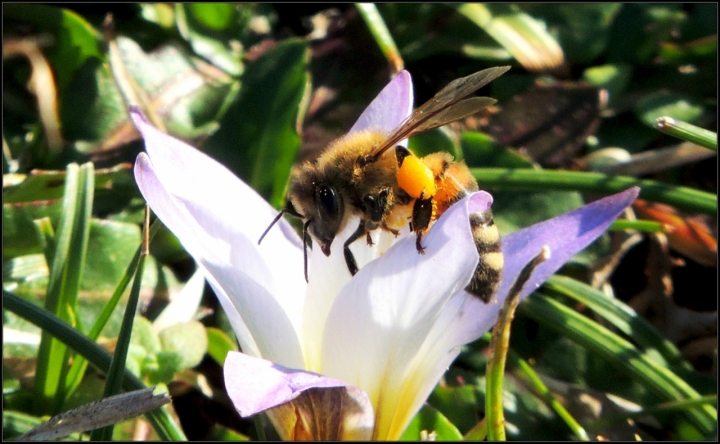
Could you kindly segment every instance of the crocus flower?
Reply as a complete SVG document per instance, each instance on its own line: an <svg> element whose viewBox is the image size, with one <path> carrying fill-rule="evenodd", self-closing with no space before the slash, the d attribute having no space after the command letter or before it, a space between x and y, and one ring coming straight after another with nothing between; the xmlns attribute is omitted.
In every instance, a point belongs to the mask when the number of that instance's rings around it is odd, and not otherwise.
<svg viewBox="0 0 720 444"><path fill-rule="evenodd" d="M423 240L425 255L417 253L414 236L406 232L396 238L379 230L373 234L374 245L356 241L351 247L361 270L353 277L348 271L342 252L342 244L358 224L352 223L336 237L328 258L317 247L310 252L309 284L304 279L302 241L286 220L280 220L258 247L257 240L278 212L222 165L197 150L153 128L136 109L130 112L145 141L147 152L139 154L135 167L136 182L150 207L193 256L218 297L236 333L243 353L229 353L224 368L227 392L242 417L266 411L282 439L398 439L463 346L490 330L516 274L547 244L552 256L537 268L523 290L522 299L573 256L604 232L617 215L633 201L639 191L634 188L502 238L505 261L503 279L494 302L487 304L465 292L479 258L468 221L470 214L487 209L492 203L492 196L480 190L452 206L433 226ZM387 86L365 111L351 131L373 128L390 131L409 115L412 109L412 86L409 74L403 71Z"/></svg>

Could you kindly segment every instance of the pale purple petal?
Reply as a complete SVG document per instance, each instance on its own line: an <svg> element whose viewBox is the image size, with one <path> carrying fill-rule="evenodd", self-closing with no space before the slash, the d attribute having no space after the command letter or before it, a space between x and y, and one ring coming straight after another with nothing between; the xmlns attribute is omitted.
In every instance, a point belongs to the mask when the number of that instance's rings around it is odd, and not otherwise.
<svg viewBox="0 0 720 444"><path fill-rule="evenodd" d="M535 270L521 293L521 298L525 297L537 288L549 277L576 254L605 232L612 223L638 196L640 188L634 187L624 191L604 198L562 215L510 234L502 238L502 246L505 262L503 279L498 292L498 299L500 303L504 301L515 277L526 264L539 253L542 247L546 245L550 247L551 256Z"/></svg>
<svg viewBox="0 0 720 444"><path fill-rule="evenodd" d="M413 107L413 93L412 80L409 72L403 70L384 88L365 110L351 129L349 133L365 130L378 130L384 133L388 134L402 123L407 118L411 115ZM402 145L406 146L406 142Z"/></svg>
<svg viewBox="0 0 720 444"><path fill-rule="evenodd" d="M396 406L389 402L379 402L380 393L385 400L394 399L395 389L399 390L410 363L433 326L449 298L467 285L475 268L478 258L468 220L469 214L487 209L493 200L486 192L478 192L462 200L442 216L423 239L425 254L421 255L416 250L414 236L405 237L394 245L381 257L365 266L343 289L333 305L326 327L322 347L322 373L344 380L368 392L370 398L379 409L376 417L390 419ZM383 425L376 425L378 439L385 438Z"/></svg>
<svg viewBox="0 0 720 444"><path fill-rule="evenodd" d="M341 381L310 372L283 367L266 360L255 358L238 352L229 352L224 365L224 376L227 393L241 416L247 417L273 408L271 417L278 431L285 438L289 438L290 433L297 432L297 415L309 417L311 426L308 431L312 437L336 439L344 438L367 439L371 437L374 423L372 407L364 392ZM318 427L322 430L313 429L312 424L321 424L335 420L334 427ZM306 408L307 400L302 402L301 396L307 396L316 402ZM338 436L328 435L334 430L342 430L342 435ZM293 407L287 409L277 408L293 401ZM329 390L325 393L320 393L316 390Z"/></svg>
<svg viewBox="0 0 720 444"><path fill-rule="evenodd" d="M139 155L135 168L136 180L147 202L162 221L181 241L189 253L197 260L228 314L245 351L288 364L301 366L303 362L298 333L300 326L305 285L302 273L302 252L296 235L285 221L281 221L279 229L272 230L261 247L247 235L257 230L257 237L272 219L274 210L255 193L222 166L202 153L150 126L138 112L133 112L132 117L143 135L148 153Z"/></svg>

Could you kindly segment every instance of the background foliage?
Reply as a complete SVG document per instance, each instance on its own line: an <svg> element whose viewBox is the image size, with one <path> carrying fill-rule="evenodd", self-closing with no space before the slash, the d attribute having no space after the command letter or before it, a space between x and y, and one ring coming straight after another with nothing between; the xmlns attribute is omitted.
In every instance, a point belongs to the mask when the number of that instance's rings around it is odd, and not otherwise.
<svg viewBox="0 0 720 444"><path fill-rule="evenodd" d="M3 85L3 438L14 438L47 417L101 397L113 380L129 389L165 383L173 399L172 408L149 417L152 429L139 420L125 421L113 430L113 438L257 439L262 424L240 419L223 394L221 366L227 351L236 348L232 330L177 239L163 227L154 228L150 256L142 260L132 292L129 287L138 263L144 204L132 177L132 163L143 146L127 114L128 103L139 104L155 125L213 155L279 208L294 163L315 156L328 142L344 133L385 83L403 67L412 73L417 106L455 78L492 66L511 64L514 68L482 92L499 100L492 111L411 139L415 152L448 151L469 164L482 187L494 193L496 220L503 234L577 207L597 196L640 184L643 190L633 215L650 223L626 223L577 257L521 307L513 328L506 383L505 409L508 439L704 439L716 437L717 349L717 170L716 151L717 105L717 4L564 4L490 5L391 4L373 5L191 4L75 5L3 4ZM416 440L423 430L436 432L439 439L482 438L487 337L467 346L404 435ZM656 118L668 116L693 126L679 139L656 128ZM112 350L127 357L105 380ZM132 329L122 319L135 313ZM74 327L63 331L58 318Z"/></svg>

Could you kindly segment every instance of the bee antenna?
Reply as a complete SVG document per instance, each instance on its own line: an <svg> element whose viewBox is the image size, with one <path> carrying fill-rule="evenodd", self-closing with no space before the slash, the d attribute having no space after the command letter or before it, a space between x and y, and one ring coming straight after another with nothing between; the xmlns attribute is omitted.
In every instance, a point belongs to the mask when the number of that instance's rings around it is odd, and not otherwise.
<svg viewBox="0 0 720 444"><path fill-rule="evenodd" d="M287 212L287 209L282 209L269 225L262 234L258 241L258 245L261 245L260 244L271 228L278 222L285 212Z"/></svg>
<svg viewBox="0 0 720 444"><path fill-rule="evenodd" d="M303 241L304 249L303 247L304 259L304 271L306 282L310 283L309 282L308 275L308 260L307 256L308 234L308 229L309 225L312 221L312 219L308 219L304 224L303 229Z"/></svg>

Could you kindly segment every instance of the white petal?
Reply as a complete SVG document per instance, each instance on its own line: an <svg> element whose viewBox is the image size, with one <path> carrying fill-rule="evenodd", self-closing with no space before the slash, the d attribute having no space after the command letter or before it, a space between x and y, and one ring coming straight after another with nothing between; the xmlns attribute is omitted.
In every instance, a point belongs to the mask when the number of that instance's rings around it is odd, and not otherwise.
<svg viewBox="0 0 720 444"><path fill-rule="evenodd" d="M303 349L305 353L307 369L319 372L321 368L321 346L327 318L334 303L341 290L352 278L345 260L343 250L344 241L352 235L359 223L359 218L354 218L347 225L343 231L339 233L331 246L331 253L328 258L318 249L313 249L310 255L309 284L304 310L303 329ZM397 239L392 234L377 230L371 234L374 243L371 247L362 239L356 241L350 247L359 268L363 268L366 264L382 255Z"/></svg>
<svg viewBox="0 0 720 444"><path fill-rule="evenodd" d="M206 230L218 230L214 237L222 237L223 242L229 244L241 237L244 244L242 250L214 251L215 255L229 255L232 262L251 276L290 307L299 310L297 291L305 286L303 275L301 241L287 221L281 219L266 236L261 246L257 245L258 238L278 213L264 199L221 164L198 150L161 132L146 122L143 116L137 113L132 113L133 120L142 134L156 174L162 185L174 196L188 202L193 215Z"/></svg>
<svg viewBox="0 0 720 444"><path fill-rule="evenodd" d="M172 186L166 187L166 183L174 184L172 179L163 183L157 175L154 164L146 154L141 153L136 161L135 172L136 180L147 201L155 213L181 241L186 249L198 262L208 281L215 291L235 330L244 352L278 361L289 366L302 367L303 362L297 330L291 321L288 310L259 282L268 276L263 270L269 268L247 237L238 234L208 213L202 205L181 194L171 194L167 189L175 190ZM244 267L238 265L238 258L244 254L248 257L253 255L257 264ZM302 295L296 292L295 296L302 299ZM171 169L166 172L166 177L172 173Z"/></svg>
<svg viewBox="0 0 720 444"><path fill-rule="evenodd" d="M402 381L402 385L397 392L397 398L403 403L397 407L398 413L387 428L388 439L398 439L413 417L419 410L449 366L459 354L461 346L478 338L492 327L496 320L500 307L496 301L488 304L462 290L456 293L444 307L439 317L410 366L410 371Z"/></svg>
<svg viewBox="0 0 720 444"><path fill-rule="evenodd" d="M380 430L378 437L383 438L399 400L386 390L399 389L411 363L438 319L449 298L468 284L477 263L478 257L469 225L469 212L482 211L493 201L487 193L479 192L453 206L436 224L424 238L425 255L418 254L413 236L405 238L390 248L384 256L368 264L344 288L331 309L323 341L323 373L348 382L368 392L372 403L376 406Z"/></svg>

